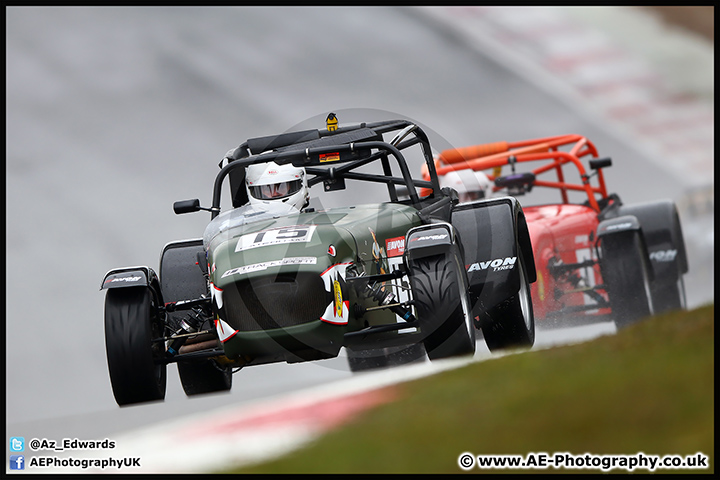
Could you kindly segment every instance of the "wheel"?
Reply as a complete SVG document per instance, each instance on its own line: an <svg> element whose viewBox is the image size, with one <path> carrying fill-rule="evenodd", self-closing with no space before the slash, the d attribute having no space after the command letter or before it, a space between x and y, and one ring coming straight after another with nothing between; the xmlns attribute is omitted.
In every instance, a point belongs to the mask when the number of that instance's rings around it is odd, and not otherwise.
<svg viewBox="0 0 720 480"><path fill-rule="evenodd" d="M207 360L200 362L177 362L179 374L184 392L189 396L230 390L232 386L232 369L227 367L222 367L212 360Z"/></svg>
<svg viewBox="0 0 720 480"><path fill-rule="evenodd" d="M162 342L153 344L152 339L162 337L163 333L162 325L155 313L152 291L146 287L127 287L107 290L105 305L105 333L108 368L114 396L119 406L164 399L166 390L166 364L154 362L164 356L164 346Z"/></svg>
<svg viewBox="0 0 720 480"><path fill-rule="evenodd" d="M359 372L376 369L383 368L388 366L388 362L383 349L364 350L356 351L346 349L349 369L353 372Z"/></svg>
<svg viewBox="0 0 720 480"><path fill-rule="evenodd" d="M620 208L620 215L634 215L642 226L642 238L647 248L653 277L650 282L650 288L654 313L661 313L673 310L681 310L686 308L685 288L682 276L688 271L687 258L683 232L677 208L674 202L670 200L663 200L634 205L625 205Z"/></svg>
<svg viewBox="0 0 720 480"><path fill-rule="evenodd" d="M655 282L651 283L652 302L655 313L660 313L677 310L684 310L687 308L684 281L682 277L679 277L677 282L663 285L659 285Z"/></svg>
<svg viewBox="0 0 720 480"><path fill-rule="evenodd" d="M347 354L348 364L352 372L358 372L381 368L397 366L413 363L423 360L426 354L423 344L414 344L407 346L355 351L347 349Z"/></svg>
<svg viewBox="0 0 720 480"><path fill-rule="evenodd" d="M428 356L431 360L464 355L472 355L475 351L475 334L469 307L467 280L457 253L447 253L409 261L409 274L417 316L421 329L426 335L423 343Z"/></svg>
<svg viewBox="0 0 720 480"><path fill-rule="evenodd" d="M483 325L482 330L486 344L491 352L511 348L528 348L533 346L535 338L535 329L534 316L530 291L530 286L522 253L518 251L518 264L520 284L518 292L486 312L486 321Z"/></svg>
<svg viewBox="0 0 720 480"><path fill-rule="evenodd" d="M184 300L195 299L207 294L207 282L202 271L195 262L199 262L198 253L204 258L204 252L201 239L168 245L163 252L161 261L160 278L164 301L169 302ZM232 386L232 369L221 365L211 359L188 362L182 361L177 362L179 376L184 392L189 396L230 390ZM181 321L187 313L181 311L168 314L168 323L173 331L178 329ZM186 345L190 345L208 338L195 338L187 341Z"/></svg>
<svg viewBox="0 0 720 480"><path fill-rule="evenodd" d="M601 254L601 273L608 296L613 318L617 328L622 328L654 313L650 282L651 284L650 263L645 246L639 231L631 231L602 238L600 246Z"/></svg>

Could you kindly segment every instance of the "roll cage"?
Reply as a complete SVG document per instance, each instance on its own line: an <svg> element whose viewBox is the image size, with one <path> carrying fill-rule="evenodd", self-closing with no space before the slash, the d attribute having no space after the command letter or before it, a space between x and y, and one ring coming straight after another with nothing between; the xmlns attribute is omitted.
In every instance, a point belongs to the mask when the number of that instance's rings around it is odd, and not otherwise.
<svg viewBox="0 0 720 480"><path fill-rule="evenodd" d="M524 194L523 186L555 188L559 190L564 204L569 204L568 191L577 191L586 192L588 199L586 204L599 213L611 197L607 193L602 168L612 164L610 157L597 158L597 151L593 143L583 136L575 134L561 135L514 142L498 142L445 150L438 156L434 163L435 169L434 176L443 175L456 170L471 169L475 171L492 170L486 173L490 179L495 181L494 191L507 187L519 187ZM515 164L535 161L548 161L544 164L524 174L515 174ZM570 164L574 165L578 170L581 183L571 183L566 181L563 167ZM538 176L547 172L555 172L557 181L537 180ZM504 165L510 165L513 173L505 176L499 176L500 170ZM589 164L592 171L588 173L580 159L591 156ZM429 169L423 168L423 177L427 180L431 174ZM591 185L592 176L597 176L597 185ZM568 152L559 149L563 147L569 148Z"/></svg>
<svg viewBox="0 0 720 480"><path fill-rule="evenodd" d="M373 182L386 184L391 202L407 203L421 211L446 196L440 189L428 137L422 129L414 123L403 120L393 120L370 123L363 123L334 130L307 130L251 139L242 144L224 158L214 183L212 205L209 209L213 219L219 214L222 188L225 178L229 176L233 206L238 207L248 201L244 186L245 167L254 164L272 162L306 168L309 187L322 182L326 192L345 188L345 179ZM402 151L417 144L421 145L427 179L413 179ZM380 160L383 174L360 172L356 169ZM390 157L395 160L401 176L393 176ZM394 137L389 142L383 141L383 134L395 132ZM409 200L400 199L399 194L407 195ZM400 192L397 186L403 187Z"/></svg>

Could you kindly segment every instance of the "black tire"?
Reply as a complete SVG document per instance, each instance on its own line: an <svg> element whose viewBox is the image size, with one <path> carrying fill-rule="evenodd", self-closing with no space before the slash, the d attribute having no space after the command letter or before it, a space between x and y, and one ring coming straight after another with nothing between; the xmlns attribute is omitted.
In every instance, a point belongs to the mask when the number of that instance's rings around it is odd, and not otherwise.
<svg viewBox="0 0 720 480"><path fill-rule="evenodd" d="M180 378L183 389L187 396L191 396L201 394L213 393L230 390L232 386L232 370L228 367L222 367L212 360L206 360L201 362L178 362L177 364Z"/></svg>
<svg viewBox="0 0 720 480"><path fill-rule="evenodd" d="M614 321L618 329L629 325L654 314L651 289L651 266L642 236L639 231L632 231L603 237L600 244L601 258L600 264L601 272L609 300Z"/></svg>
<svg viewBox="0 0 720 480"><path fill-rule="evenodd" d="M449 253L411 260L409 274L417 317L425 337L423 343L428 356L432 360L474 354L476 345L474 328L470 314L466 274L456 254Z"/></svg>
<svg viewBox="0 0 720 480"><path fill-rule="evenodd" d="M160 278L164 301L169 302L199 298L203 295L207 295L207 282L202 271L196 263L199 259L197 253L204 254L201 240L183 242L175 246L166 247L161 259ZM185 394L190 396L231 390L232 386L232 368L223 366L211 359L188 362L178 361L177 366L180 380ZM168 323L174 332L178 329L181 321L187 313L182 311L169 314ZM199 338L188 340L187 346L197 341L208 340Z"/></svg>
<svg viewBox="0 0 720 480"><path fill-rule="evenodd" d="M687 257L682 227L676 205L670 199L633 205L623 205L620 209L620 215L634 215L642 226L642 236L648 251L653 251L658 257L650 257L651 270L653 274L650 284L654 313L657 314L669 311L686 309L685 285L682 277L688 270ZM676 252L672 258L666 257L672 251Z"/></svg>
<svg viewBox="0 0 720 480"><path fill-rule="evenodd" d="M163 400L166 392L166 365L154 361L164 355L164 345L160 343L152 344L151 339L162 337L163 333L162 325L157 317L151 289L145 287L126 287L107 290L105 305L105 333L107 360L113 393L116 401L120 406L144 402Z"/></svg>
<svg viewBox="0 0 720 480"><path fill-rule="evenodd" d="M685 287L683 278L681 275L676 282L662 285L655 282L651 283L652 300L653 304L654 312L658 314L670 311L683 310L687 308Z"/></svg>
<svg viewBox="0 0 720 480"><path fill-rule="evenodd" d="M352 372L359 372L376 369L390 367L399 366L421 361L425 358L426 354L423 344L413 344L408 346L356 351L346 349L348 364Z"/></svg>
<svg viewBox="0 0 720 480"><path fill-rule="evenodd" d="M493 352L511 348L529 348L534 345L535 335L535 326L530 287L526 267L522 253L518 251L518 264L520 283L518 292L486 312L486 320L483 324L482 331L488 349Z"/></svg>

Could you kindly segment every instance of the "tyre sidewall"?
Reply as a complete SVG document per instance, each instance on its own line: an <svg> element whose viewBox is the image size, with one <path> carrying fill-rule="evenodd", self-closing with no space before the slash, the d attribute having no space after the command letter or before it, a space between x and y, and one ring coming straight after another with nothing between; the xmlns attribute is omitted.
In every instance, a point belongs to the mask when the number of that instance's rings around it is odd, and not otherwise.
<svg viewBox="0 0 720 480"><path fill-rule="evenodd" d="M634 230L605 237L601 239L601 272L608 296L613 318L618 328L624 327L654 313L650 281L650 264L640 231Z"/></svg>
<svg viewBox="0 0 720 480"><path fill-rule="evenodd" d="M119 405L164 399L166 387L166 366L154 363L154 356L161 354L159 350L153 353L152 339L162 336L162 327L155 315L152 291L147 287L127 287L107 290L105 306L105 332L107 361L114 395Z"/></svg>

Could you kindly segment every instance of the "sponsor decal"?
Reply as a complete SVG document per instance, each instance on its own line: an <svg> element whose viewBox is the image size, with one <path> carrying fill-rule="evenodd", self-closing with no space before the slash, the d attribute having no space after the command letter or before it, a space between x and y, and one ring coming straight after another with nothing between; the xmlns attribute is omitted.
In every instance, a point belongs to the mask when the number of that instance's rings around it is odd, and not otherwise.
<svg viewBox="0 0 720 480"><path fill-rule="evenodd" d="M346 270L352 263L342 263L333 265L323 272L321 275L326 291L333 294L333 300L327 307L325 311L320 318L324 322L343 325L348 323L349 315L349 301L343 298L342 291L345 281Z"/></svg>
<svg viewBox="0 0 720 480"><path fill-rule="evenodd" d="M662 250L651 252L649 255L650 259L659 262L669 262L674 261L677 255L678 251L675 249L669 249L667 250Z"/></svg>
<svg viewBox="0 0 720 480"><path fill-rule="evenodd" d="M330 245L328 249L328 254L333 257L335 257L337 252L336 253L336 249L334 245Z"/></svg>
<svg viewBox="0 0 720 480"><path fill-rule="evenodd" d="M343 301L342 290L339 281L335 280L333 284L334 297L335 305L335 317L341 317L343 313Z"/></svg>
<svg viewBox="0 0 720 480"><path fill-rule="evenodd" d="M433 240L440 240L444 239L448 237L448 234L434 234L432 235L428 235L417 237L412 238L410 241L414 241Z"/></svg>
<svg viewBox="0 0 720 480"><path fill-rule="evenodd" d="M338 151L333 153L327 153L319 154L319 161L320 163L333 162L340 160L340 156Z"/></svg>
<svg viewBox="0 0 720 480"><path fill-rule="evenodd" d="M290 257L277 260L257 263L251 265L247 265L231 269L225 272L220 278L224 278L228 276L244 274L265 270L268 268L289 265L296 265L317 264L317 257Z"/></svg>
<svg viewBox="0 0 720 480"><path fill-rule="evenodd" d="M372 254L374 262L376 269L376 273L383 274L388 272L387 255L385 252L384 248L381 248L378 242L375 232L368 226L368 229L373 239Z"/></svg>
<svg viewBox="0 0 720 480"><path fill-rule="evenodd" d="M624 223L609 225L605 228L606 232L608 230L619 230L631 228L634 224L631 222L626 222Z"/></svg>
<svg viewBox="0 0 720 480"><path fill-rule="evenodd" d="M506 257L503 259L496 259L488 261L478 262L472 264L467 268L468 273L475 271L480 271L484 270L493 269L491 271L495 272L504 270L508 270L514 268L517 258L518 257Z"/></svg>
<svg viewBox="0 0 720 480"><path fill-rule="evenodd" d="M106 280L105 284L106 283L123 282L136 282L141 280L144 278L141 276L134 276L130 277L117 277L110 279Z"/></svg>
<svg viewBox="0 0 720 480"><path fill-rule="evenodd" d="M290 243L306 243L311 241L317 225L298 225L288 227L276 228L243 235L239 239L234 252L238 252L264 246L276 245Z"/></svg>
<svg viewBox="0 0 720 480"><path fill-rule="evenodd" d="M403 255L405 250L405 237L394 237L396 238L386 239L386 251L388 257L394 257Z"/></svg>

